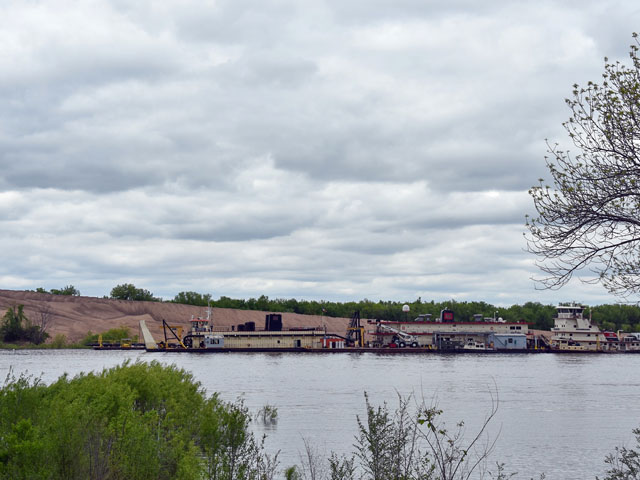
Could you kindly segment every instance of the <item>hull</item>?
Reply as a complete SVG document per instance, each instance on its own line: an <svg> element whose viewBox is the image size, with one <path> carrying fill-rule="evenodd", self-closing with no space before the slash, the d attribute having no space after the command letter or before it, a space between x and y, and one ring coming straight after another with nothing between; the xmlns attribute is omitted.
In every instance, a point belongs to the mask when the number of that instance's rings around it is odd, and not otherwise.
<svg viewBox="0 0 640 480"><path fill-rule="evenodd" d="M547 351L543 350L536 350L518 349L497 351L495 350L466 349L456 350L440 350L424 348L406 348L364 347L338 348L334 349L330 348L228 348L211 349L194 348L184 349L179 348L159 349L147 349L146 351L150 353L187 353L206 354L243 353L298 353L331 354L367 353L397 355L451 354L492 354L515 353L543 353Z"/></svg>

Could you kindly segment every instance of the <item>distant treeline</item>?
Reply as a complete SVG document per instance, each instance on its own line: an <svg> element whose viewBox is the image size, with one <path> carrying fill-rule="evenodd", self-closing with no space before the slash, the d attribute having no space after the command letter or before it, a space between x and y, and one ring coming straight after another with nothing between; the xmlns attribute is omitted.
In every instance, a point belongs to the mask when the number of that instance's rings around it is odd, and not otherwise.
<svg viewBox="0 0 640 480"><path fill-rule="evenodd" d="M420 298L414 301L372 301L367 299L349 302L340 302L288 299L271 299L263 294L259 298L238 299L222 296L215 301L210 294L203 294L192 291L178 293L170 302L204 307L209 306L223 308L317 315L323 315L329 317L351 317L355 311L359 311L362 318L396 321L411 321L421 314L431 314L435 319L443 308L448 308L454 311L457 321L471 321L474 315L479 314L487 318L502 318L507 321L523 321L530 324L530 328L548 330L552 327L556 309L555 305L544 305L538 302L528 302L522 305L513 305L509 307L499 307L483 302L473 302L449 300L444 302L424 301ZM592 315L593 319L603 330L635 332L640 332L640 306L616 304L614 305L599 305L585 311L585 315ZM163 301L146 289L138 288L132 284L121 284L113 288L108 298L139 301ZM53 289L49 292L39 287L37 292L67 295L79 295L80 293L72 284L59 290ZM403 305L408 305L410 309L408 313L403 312Z"/></svg>
<svg viewBox="0 0 640 480"><path fill-rule="evenodd" d="M441 311L446 308L453 310L457 321L472 321L474 315L479 314L486 318L502 318L507 321L523 321L530 324L530 328L548 330L553 326L557 307L536 302L528 302L523 305L513 305L507 308L494 306L485 302L472 302L451 300L444 302L424 301L420 298L412 302L386 301L376 302L366 299L355 302L310 301L291 299L271 299L263 295L256 299L234 299L224 296L214 301L210 295L193 292L181 292L172 301L176 303L213 307L293 313L312 315L324 315L330 317L350 317L354 311L359 311L362 318L396 321L411 321L421 314L430 314L435 318L439 316ZM632 305L599 305L586 310L585 315L592 315L593 320L605 330L635 332L640 332L640 308ZM403 312L403 305L409 305L409 313Z"/></svg>

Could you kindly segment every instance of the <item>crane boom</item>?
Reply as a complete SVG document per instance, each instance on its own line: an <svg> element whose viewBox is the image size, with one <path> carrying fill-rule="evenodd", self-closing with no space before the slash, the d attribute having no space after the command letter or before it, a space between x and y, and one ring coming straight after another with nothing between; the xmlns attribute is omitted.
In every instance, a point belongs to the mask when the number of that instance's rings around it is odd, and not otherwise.
<svg viewBox="0 0 640 480"><path fill-rule="evenodd" d="M393 334L398 340L399 346L402 347L406 346L407 344L414 348L419 346L418 338L414 335L404 332L396 328L381 323L377 323L378 331L385 331Z"/></svg>

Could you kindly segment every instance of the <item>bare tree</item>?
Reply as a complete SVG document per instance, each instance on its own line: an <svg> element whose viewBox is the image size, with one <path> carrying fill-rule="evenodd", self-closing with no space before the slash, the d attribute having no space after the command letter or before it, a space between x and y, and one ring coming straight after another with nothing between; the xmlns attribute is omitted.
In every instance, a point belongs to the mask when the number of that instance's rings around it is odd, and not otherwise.
<svg viewBox="0 0 640 480"><path fill-rule="evenodd" d="M37 311L37 319L35 325L38 328L39 342L36 343L42 343L48 337L47 332L48 328L53 324L54 320L53 310L49 304L42 304Z"/></svg>
<svg viewBox="0 0 640 480"><path fill-rule="evenodd" d="M302 467L302 477L306 480L324 480L326 474L325 463L321 454L318 450L307 438L303 438L304 451L300 455Z"/></svg>
<svg viewBox="0 0 640 480"><path fill-rule="evenodd" d="M399 397L399 405L394 413L389 412L386 404L376 408L372 407L366 395L367 421L358 420L359 434L356 445L356 456L360 461L360 466L364 474L363 478L369 480L401 480L410 479L467 480L484 465L492 451L497 437L491 438L487 433L488 426L498 411L497 389L491 396L491 408L478 431L470 438L466 437L464 423L459 421L454 431L449 431L441 419L442 411L435 406L427 406L424 399L416 406L417 414L412 414L410 410L411 397Z"/></svg>
<svg viewBox="0 0 640 480"><path fill-rule="evenodd" d="M442 411L436 406L429 406L425 400L415 401L413 396L404 397L398 394L399 403L395 411L391 411L386 403L376 407L371 404L365 392L366 417L357 418L358 434L355 439L355 452L349 456L332 453L328 460L329 468L308 440L304 440L305 452L301 455L302 469L293 466L285 471L285 478L292 480L353 480L357 478L364 480L468 480L474 475L479 478L491 477L497 480L506 480L514 475L505 472L504 464L497 464L498 469L495 475L486 469L486 463L493 450L497 437L488 434L488 427L498 411L498 400L497 387L490 391L491 407L475 434L467 437L464 422L459 422L453 430L448 429L441 417Z"/></svg>
<svg viewBox="0 0 640 480"><path fill-rule="evenodd" d="M558 288L566 284L574 274L585 269L592 274L586 281L601 282L612 293L623 296L640 292L640 63L637 34L633 34L635 42L630 48L631 67L616 61L611 64L606 57L602 84L588 82L586 88L574 84L573 97L566 100L572 116L563 125L579 153L561 149L558 144L548 144L547 166L552 180L549 185L542 179L529 191L538 214L537 218L527 219L528 234L528 250L539 257L538 265L545 276L537 279L544 288Z"/></svg>
<svg viewBox="0 0 640 480"><path fill-rule="evenodd" d="M444 480L468 480L477 469L483 469L487 460L494 448L497 436L492 438L487 435L487 429L498 410L497 388L494 395L490 390L491 398L491 408L477 432L470 440L465 440L465 424L461 421L457 423L454 430L450 431L439 418L443 411L435 407L421 408L418 418L418 424L426 428L419 429L420 435L427 443L436 478Z"/></svg>

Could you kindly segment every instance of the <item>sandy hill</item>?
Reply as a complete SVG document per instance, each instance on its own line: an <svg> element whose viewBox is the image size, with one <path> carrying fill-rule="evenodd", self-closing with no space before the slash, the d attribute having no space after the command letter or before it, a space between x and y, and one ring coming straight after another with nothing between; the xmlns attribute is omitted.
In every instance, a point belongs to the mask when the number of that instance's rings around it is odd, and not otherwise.
<svg viewBox="0 0 640 480"><path fill-rule="evenodd" d="M206 308L171 303L127 301L91 297L55 295L26 291L0 290L0 317L9 307L23 305L26 316L36 324L43 312L48 312L52 319L48 332L52 338L59 334L64 334L70 342L76 342L85 337L89 331L98 333L122 326L128 326L133 335L138 333L139 320L144 319L152 334L159 340L162 336L162 319L172 325L181 325L187 330L191 316L206 318ZM286 313L282 313L283 328L304 327L321 327L325 324L328 332L344 335L350 319ZM279 312L269 312L213 308L212 313L215 327L229 327L251 321L256 323L257 330L264 328L266 314Z"/></svg>

